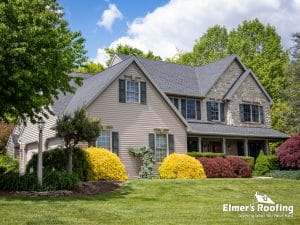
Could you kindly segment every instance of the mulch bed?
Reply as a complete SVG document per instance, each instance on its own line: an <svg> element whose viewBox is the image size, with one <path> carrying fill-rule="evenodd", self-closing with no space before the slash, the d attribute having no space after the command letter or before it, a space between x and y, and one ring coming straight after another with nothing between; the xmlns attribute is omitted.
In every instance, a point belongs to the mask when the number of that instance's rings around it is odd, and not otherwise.
<svg viewBox="0 0 300 225"><path fill-rule="evenodd" d="M75 189L71 191L67 190L49 191L38 192L36 191L25 191L9 192L5 192L1 191L0 196L4 196L2 195L9 196L22 196L37 197L41 196L48 197L52 197L73 196L86 196L104 194L110 192L111 192L122 186L122 182L118 181L88 181L84 182L80 182L79 186Z"/></svg>

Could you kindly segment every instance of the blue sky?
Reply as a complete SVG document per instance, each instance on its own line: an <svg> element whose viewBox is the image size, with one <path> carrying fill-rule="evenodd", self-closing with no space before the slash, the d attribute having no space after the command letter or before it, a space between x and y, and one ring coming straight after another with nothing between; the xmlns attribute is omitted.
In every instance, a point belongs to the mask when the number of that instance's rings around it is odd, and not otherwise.
<svg viewBox="0 0 300 225"><path fill-rule="evenodd" d="M104 51L104 47L114 47L119 44L128 44L146 51L150 49L157 55L164 57L171 57L179 52L191 50L195 40L201 36L208 28L216 24L224 25L229 29L235 28L245 20L257 18L265 24L270 24L274 26L282 38L282 43L285 48L291 47L291 34L295 32L300 32L300 0L263 0L263 1L251 0L142 0L58 0L59 4L64 7L65 18L69 23L73 31L81 31L83 36L86 40L85 46L88 51L88 56L91 60L104 63L107 57Z"/></svg>

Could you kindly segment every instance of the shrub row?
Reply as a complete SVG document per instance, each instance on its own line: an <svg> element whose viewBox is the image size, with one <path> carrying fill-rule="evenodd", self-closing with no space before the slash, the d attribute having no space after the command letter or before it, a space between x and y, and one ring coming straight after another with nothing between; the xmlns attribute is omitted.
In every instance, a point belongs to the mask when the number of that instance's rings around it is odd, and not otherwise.
<svg viewBox="0 0 300 225"><path fill-rule="evenodd" d="M230 157L217 157L213 158L203 157L198 157L197 159L201 162L204 167L205 172L207 177L210 178L228 178L243 177L241 178L251 177L251 169L249 165L243 160L237 157L232 156Z"/></svg>
<svg viewBox="0 0 300 225"><path fill-rule="evenodd" d="M75 174L71 174L65 171L45 171L43 178L43 185L42 187L38 185L37 176L35 173L28 173L23 175L19 175L19 173L14 172L10 172L5 174L0 177L0 190L9 191L39 191L62 190L71 190L75 188L79 182L79 177Z"/></svg>
<svg viewBox="0 0 300 225"><path fill-rule="evenodd" d="M192 152L188 152L188 155L196 158L201 157L206 157L210 158L219 157L224 157L225 155L224 153L220 153L206 152L198 152L194 151Z"/></svg>
<svg viewBox="0 0 300 225"><path fill-rule="evenodd" d="M268 176L270 176L276 178L293 179L300 180L300 170L273 170L266 174Z"/></svg>

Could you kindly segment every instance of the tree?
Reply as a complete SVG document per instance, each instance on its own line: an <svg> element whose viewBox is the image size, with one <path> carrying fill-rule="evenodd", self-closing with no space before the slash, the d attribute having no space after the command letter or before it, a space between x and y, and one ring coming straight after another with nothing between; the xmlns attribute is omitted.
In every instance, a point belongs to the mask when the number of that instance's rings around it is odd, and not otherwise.
<svg viewBox="0 0 300 225"><path fill-rule="evenodd" d="M88 62L90 63L85 63L83 66L76 69L75 68L75 72L88 73L92 74L96 74L102 72L104 70L104 66L102 64L93 62Z"/></svg>
<svg viewBox="0 0 300 225"><path fill-rule="evenodd" d="M275 102L280 98L280 94L286 86L287 79L284 75L285 67L288 62L288 52L283 50L280 37L276 32L275 28L269 24L265 26L257 19L247 21L243 21L242 25L239 25L237 29L234 29L230 32L228 40L227 50L229 54L237 54L248 68L252 69Z"/></svg>
<svg viewBox="0 0 300 225"><path fill-rule="evenodd" d="M155 56L152 51L147 51L149 52L145 53L141 50L137 48L132 47L128 45L119 45L115 48L106 48L105 50L109 57L108 61L106 62L107 66L109 66L114 55L117 54L133 55L138 57L152 59L157 60L161 60L161 57L159 56Z"/></svg>
<svg viewBox="0 0 300 225"><path fill-rule="evenodd" d="M182 64L193 65L201 65L209 63L224 57L228 55L227 51L228 33L226 27L218 25L215 25L207 30L195 44L193 48L192 52L185 53L179 56L177 62Z"/></svg>
<svg viewBox="0 0 300 225"><path fill-rule="evenodd" d="M5 0L0 3L0 94L0 120L8 121L14 119L19 118L24 120L28 118L35 120L41 112L50 111L49 107L54 101L60 92L67 93L75 90L70 84L70 79L75 79L76 83L80 85L80 78L72 78L67 75L74 67L78 67L82 62L86 61L84 46L83 47L84 40L79 32L72 32L63 18L62 9L55 0Z"/></svg>
<svg viewBox="0 0 300 225"><path fill-rule="evenodd" d="M68 165L67 167L69 172L72 172L73 160L73 152L75 147L79 142L84 141L88 142L89 144L95 141L99 134L100 130L100 121L96 120L92 121L87 118L83 109L75 111L73 116L69 115L65 115L57 120L56 127L53 129L57 132L57 136L63 139L66 148L68 152Z"/></svg>

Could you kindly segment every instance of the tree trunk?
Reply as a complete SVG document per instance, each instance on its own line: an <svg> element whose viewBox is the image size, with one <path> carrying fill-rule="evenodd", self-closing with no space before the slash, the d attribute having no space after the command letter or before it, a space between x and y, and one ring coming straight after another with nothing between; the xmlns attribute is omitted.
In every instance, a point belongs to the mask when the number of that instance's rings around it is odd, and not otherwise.
<svg viewBox="0 0 300 225"><path fill-rule="evenodd" d="M69 173L72 173L73 161L73 150L71 147L69 150L68 159L68 163L67 168Z"/></svg>

